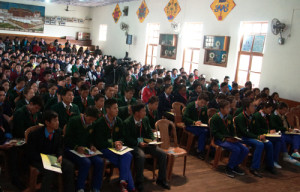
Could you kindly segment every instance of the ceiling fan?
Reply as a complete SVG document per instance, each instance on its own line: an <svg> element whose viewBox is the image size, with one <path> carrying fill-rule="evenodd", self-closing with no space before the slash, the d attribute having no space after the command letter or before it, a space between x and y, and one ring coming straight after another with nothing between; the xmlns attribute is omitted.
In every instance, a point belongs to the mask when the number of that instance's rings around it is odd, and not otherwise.
<svg viewBox="0 0 300 192"><path fill-rule="evenodd" d="M65 11L74 11L76 10L71 10L69 9L69 5L68 4L65 10Z"/></svg>

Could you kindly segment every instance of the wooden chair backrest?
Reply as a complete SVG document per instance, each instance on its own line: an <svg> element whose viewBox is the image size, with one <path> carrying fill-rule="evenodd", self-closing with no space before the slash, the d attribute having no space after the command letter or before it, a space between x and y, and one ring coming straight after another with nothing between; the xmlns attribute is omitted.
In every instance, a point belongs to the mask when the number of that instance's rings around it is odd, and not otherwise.
<svg viewBox="0 0 300 192"><path fill-rule="evenodd" d="M39 128L41 127L39 126L34 126L30 127L26 130L24 134L25 136L25 141L27 144L28 136L29 134L34 131L38 129Z"/></svg>
<svg viewBox="0 0 300 192"><path fill-rule="evenodd" d="M166 119L162 119L158 121L157 121L155 125L156 130L159 130L160 132L161 141L164 142L161 144L161 148L164 149L169 149L167 148L171 147L169 132L169 127L171 127L172 134L171 134L174 138L174 147L178 147L177 137L176 130L174 123Z"/></svg>
<svg viewBox="0 0 300 192"><path fill-rule="evenodd" d="M182 122L182 114L183 116L182 109L186 106L182 103L178 102L174 102L172 105L172 107L174 114L174 119L175 123L179 123Z"/></svg>
<svg viewBox="0 0 300 192"><path fill-rule="evenodd" d="M210 119L213 115L217 113L217 109L213 108L211 108L207 110L208 119Z"/></svg>

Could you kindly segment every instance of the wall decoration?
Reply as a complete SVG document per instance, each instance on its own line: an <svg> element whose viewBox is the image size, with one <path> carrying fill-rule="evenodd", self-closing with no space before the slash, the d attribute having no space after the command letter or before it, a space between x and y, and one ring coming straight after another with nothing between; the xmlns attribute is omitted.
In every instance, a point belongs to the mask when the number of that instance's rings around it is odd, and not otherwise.
<svg viewBox="0 0 300 192"><path fill-rule="evenodd" d="M161 51L160 56L161 58L172 59L176 60L177 51L177 47L178 35L176 34L160 34L159 43L161 46Z"/></svg>
<svg viewBox="0 0 300 192"><path fill-rule="evenodd" d="M117 4L115 8L113 13L112 14L113 18L115 22L116 24L122 15L122 13L118 4Z"/></svg>
<svg viewBox="0 0 300 192"><path fill-rule="evenodd" d="M67 18L66 17L62 17L61 20L63 22L67 22Z"/></svg>
<svg viewBox="0 0 300 192"><path fill-rule="evenodd" d="M232 10L236 5L234 1L235 0L214 0L214 2L210 6L213 12L219 21L223 21L226 17Z"/></svg>
<svg viewBox="0 0 300 192"><path fill-rule="evenodd" d="M181 8L179 4L178 0L170 0L169 2L164 9L165 12L169 21L172 22L179 13L181 10Z"/></svg>
<svg viewBox="0 0 300 192"><path fill-rule="evenodd" d="M204 44L203 46L205 50L204 60L204 64L225 67L227 66L227 61L229 48L230 38L229 36L204 36Z"/></svg>
<svg viewBox="0 0 300 192"><path fill-rule="evenodd" d="M28 5L22 4L5 2L1 2L0 5L0 29L5 30L18 31L22 31L38 33L43 33L44 29L44 27L45 7L41 6Z"/></svg>
<svg viewBox="0 0 300 192"><path fill-rule="evenodd" d="M56 25L56 20L51 20L50 23L52 25Z"/></svg>
<svg viewBox="0 0 300 192"><path fill-rule="evenodd" d="M263 35L256 35L254 40L252 52L262 53L264 48L265 36Z"/></svg>
<svg viewBox="0 0 300 192"><path fill-rule="evenodd" d="M142 22L143 24L143 22L149 13L149 10L145 1L146 0L143 0L139 8L136 13L141 24Z"/></svg>
<svg viewBox="0 0 300 192"><path fill-rule="evenodd" d="M57 16L56 19L56 21L60 22L61 21L61 17L59 16Z"/></svg>
<svg viewBox="0 0 300 192"><path fill-rule="evenodd" d="M78 23L84 24L82 23L84 23L84 19L78 19Z"/></svg>
<svg viewBox="0 0 300 192"><path fill-rule="evenodd" d="M73 19L71 18L67 18L67 22L73 22Z"/></svg>
<svg viewBox="0 0 300 192"><path fill-rule="evenodd" d="M252 48L254 37L253 35L247 35L249 36L245 36L243 40L242 49L241 51L250 52Z"/></svg>
<svg viewBox="0 0 300 192"><path fill-rule="evenodd" d="M60 26L65 26L66 24L66 23L62 21L60 22L59 23Z"/></svg>
<svg viewBox="0 0 300 192"><path fill-rule="evenodd" d="M45 25L50 25L50 20L45 20Z"/></svg>
<svg viewBox="0 0 300 192"><path fill-rule="evenodd" d="M76 18L72 18L73 22L74 23L78 23L78 19Z"/></svg>

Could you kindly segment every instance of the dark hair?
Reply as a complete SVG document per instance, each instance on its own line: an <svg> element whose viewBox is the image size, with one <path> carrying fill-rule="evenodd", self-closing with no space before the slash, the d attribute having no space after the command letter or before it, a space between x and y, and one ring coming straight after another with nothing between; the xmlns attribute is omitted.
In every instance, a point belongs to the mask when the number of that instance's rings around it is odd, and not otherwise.
<svg viewBox="0 0 300 192"><path fill-rule="evenodd" d="M142 109L146 106L142 103L139 103L131 106L132 112L132 114L135 114L136 112L140 112L141 110Z"/></svg>
<svg viewBox="0 0 300 192"><path fill-rule="evenodd" d="M57 81L64 81L65 79L65 77L63 76L58 76Z"/></svg>
<svg viewBox="0 0 300 192"><path fill-rule="evenodd" d="M98 113L99 113L97 108L94 106L89 106L85 109L85 113L84 114L89 117L99 118L97 117L99 116Z"/></svg>
<svg viewBox="0 0 300 192"><path fill-rule="evenodd" d="M234 81L232 83L232 87L238 87L238 83Z"/></svg>
<svg viewBox="0 0 300 192"><path fill-rule="evenodd" d="M254 93L253 91L249 90L248 89L245 93L245 97L249 97L250 95Z"/></svg>
<svg viewBox="0 0 300 192"><path fill-rule="evenodd" d="M230 79L230 77L229 76L225 76L224 79L225 80L226 79Z"/></svg>
<svg viewBox="0 0 300 192"><path fill-rule="evenodd" d="M150 84L154 82L154 83L157 82L153 79L150 79L148 82L148 84Z"/></svg>
<svg viewBox="0 0 300 192"><path fill-rule="evenodd" d="M268 91L266 90L271 90L267 87L264 87L262 91L263 92Z"/></svg>
<svg viewBox="0 0 300 192"><path fill-rule="evenodd" d="M182 84L180 84L177 89L177 91L179 91L183 89L184 87L186 90L186 86Z"/></svg>
<svg viewBox="0 0 300 192"><path fill-rule="evenodd" d="M224 83L221 83L220 87L221 85L221 89L222 88L228 85L228 83L226 82L222 82Z"/></svg>
<svg viewBox="0 0 300 192"><path fill-rule="evenodd" d="M4 86L3 88L1 85L0 89L0 93L1 91L5 92Z"/></svg>
<svg viewBox="0 0 300 192"><path fill-rule="evenodd" d="M106 91L110 88L114 88L114 84L109 84L111 85L105 85L105 91Z"/></svg>
<svg viewBox="0 0 300 192"><path fill-rule="evenodd" d="M277 94L278 96L280 95L276 92L274 92L273 94L272 92L271 98L274 98Z"/></svg>
<svg viewBox="0 0 300 192"><path fill-rule="evenodd" d="M172 80L170 76L166 76L163 80L164 82L169 81L171 81Z"/></svg>
<svg viewBox="0 0 300 192"><path fill-rule="evenodd" d="M216 87L214 86L218 86L218 83L216 81L212 81L211 84L211 88Z"/></svg>
<svg viewBox="0 0 300 192"><path fill-rule="evenodd" d="M253 100L249 98L244 98L242 101L242 105L244 110L246 110L246 108L249 108L250 104L253 103Z"/></svg>
<svg viewBox="0 0 300 192"><path fill-rule="evenodd" d="M105 101L104 106L105 109L110 108L111 108L112 105L117 104L117 100L115 99L109 99Z"/></svg>
<svg viewBox="0 0 300 192"><path fill-rule="evenodd" d="M219 94L218 94L216 98L221 100L225 100L226 99L226 95L221 93Z"/></svg>
<svg viewBox="0 0 300 192"><path fill-rule="evenodd" d="M98 94L94 96L94 100L95 102L102 98L105 99L105 96L99 93L100 94Z"/></svg>
<svg viewBox="0 0 300 192"><path fill-rule="evenodd" d="M82 84L79 89L80 91L84 91L89 90L89 86L86 84Z"/></svg>
<svg viewBox="0 0 300 192"><path fill-rule="evenodd" d="M232 95L228 95L230 96L227 96L226 100L230 102L231 104L234 100L236 98Z"/></svg>
<svg viewBox="0 0 300 192"><path fill-rule="evenodd" d="M231 95L234 95L239 94L239 91L237 90L232 90L231 93Z"/></svg>
<svg viewBox="0 0 300 192"><path fill-rule="evenodd" d="M209 98L207 94L206 93L202 93L198 96L197 100L202 100L209 101Z"/></svg>
<svg viewBox="0 0 300 192"><path fill-rule="evenodd" d="M66 92L72 92L73 93L71 89L65 88L63 88L60 93L61 93L62 96L64 96L68 93Z"/></svg>
<svg viewBox="0 0 300 192"><path fill-rule="evenodd" d="M154 102L159 102L159 98L157 96L153 96L149 98L148 103L151 104L156 103Z"/></svg>
<svg viewBox="0 0 300 192"><path fill-rule="evenodd" d="M32 105L37 105L41 107L42 109L44 104L43 101L43 99L39 96L35 96L30 99L30 103L34 104Z"/></svg>
<svg viewBox="0 0 300 192"><path fill-rule="evenodd" d="M223 99L223 101L222 99L219 103L219 107L220 109L224 109L227 105L230 105L230 102L226 100Z"/></svg>
<svg viewBox="0 0 300 192"><path fill-rule="evenodd" d="M58 117L58 114L55 112L51 110L48 110L44 112L43 115L43 122L48 121L46 122L51 122L51 120Z"/></svg>
<svg viewBox="0 0 300 192"><path fill-rule="evenodd" d="M265 108L271 108L269 107L273 108L273 104L269 102L264 102L260 105L262 105L262 109Z"/></svg>
<svg viewBox="0 0 300 192"><path fill-rule="evenodd" d="M280 102L277 106L278 110L279 109L289 108L287 104L284 102Z"/></svg>
<svg viewBox="0 0 300 192"><path fill-rule="evenodd" d="M16 80L16 84L17 84L23 81L25 82L25 77L23 76L19 76Z"/></svg>
<svg viewBox="0 0 300 192"><path fill-rule="evenodd" d="M258 88L254 88L253 90L254 94L257 90L260 92L260 89Z"/></svg>
<svg viewBox="0 0 300 192"><path fill-rule="evenodd" d="M48 90L49 89L53 87L56 87L57 85L53 83L49 83L47 86Z"/></svg>

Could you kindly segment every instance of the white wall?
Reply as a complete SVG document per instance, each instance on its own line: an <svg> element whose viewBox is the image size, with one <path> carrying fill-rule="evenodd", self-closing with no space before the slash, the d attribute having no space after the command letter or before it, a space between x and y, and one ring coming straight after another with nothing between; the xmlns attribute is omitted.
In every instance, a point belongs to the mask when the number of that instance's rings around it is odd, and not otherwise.
<svg viewBox="0 0 300 192"><path fill-rule="evenodd" d="M300 9L300 0L253 0L249 1L241 0L235 0L236 6L223 22L217 20L210 8L212 1L204 0L178 0L182 9L175 21L182 24L185 22L202 22L204 27L203 30L204 35L214 35L231 36L228 64L226 68L206 65L203 64L205 50L201 49L199 70L209 78L214 77L222 80L225 75L229 75L234 80L236 70L239 41L239 28L242 21L266 21L271 22L273 18L277 18L290 26L292 17L293 9ZM141 2L120 3L121 11L125 5L129 5L129 16L120 18L118 24L115 24L112 17L112 13L115 5L111 5L92 9L92 36L93 44L98 45L102 48L105 54L111 54L120 57L124 57L125 51L129 51L129 47L125 43L126 38L123 31L120 30L120 24L122 21L129 24L130 28L129 33L134 35L134 42L130 47L130 57L145 63L146 44L145 46L147 23L160 23L161 27L160 33L173 33L170 23L167 19L163 9L169 0L146 0L150 11L143 24L139 23L136 12ZM260 87L270 86L271 92L275 91L279 92L282 98L300 101L300 91L298 84L300 80L299 74L300 70L299 55L299 51L300 39L299 35L300 31L300 10L295 10L292 32L292 36L286 40L286 45L278 45L277 41L278 37L273 35L270 30L269 24L269 30L267 35ZM159 58L157 63L163 65L169 69L175 67L180 68L182 65L183 46L180 38L178 47L177 60L171 60ZM108 34L106 42L98 42L99 24L108 24ZM287 31L284 35L286 36L289 32Z"/></svg>
<svg viewBox="0 0 300 192"><path fill-rule="evenodd" d="M77 32L90 32L90 27L91 21L85 21L85 24L71 23L66 22L66 26L52 25L44 25L44 33L29 33L25 32L13 31L0 30L0 34L1 33L22 34L40 36L50 36L54 37L71 36L76 37ZM69 9L75 11L68 11L70 12L65 11L66 7L66 5L55 4L51 3L47 3L31 1L17 0L9 0L5 2L17 3L34 5L41 6L45 6L45 15L48 16L74 17L77 18L90 18L90 12L91 8L87 7L71 6L69 6Z"/></svg>

